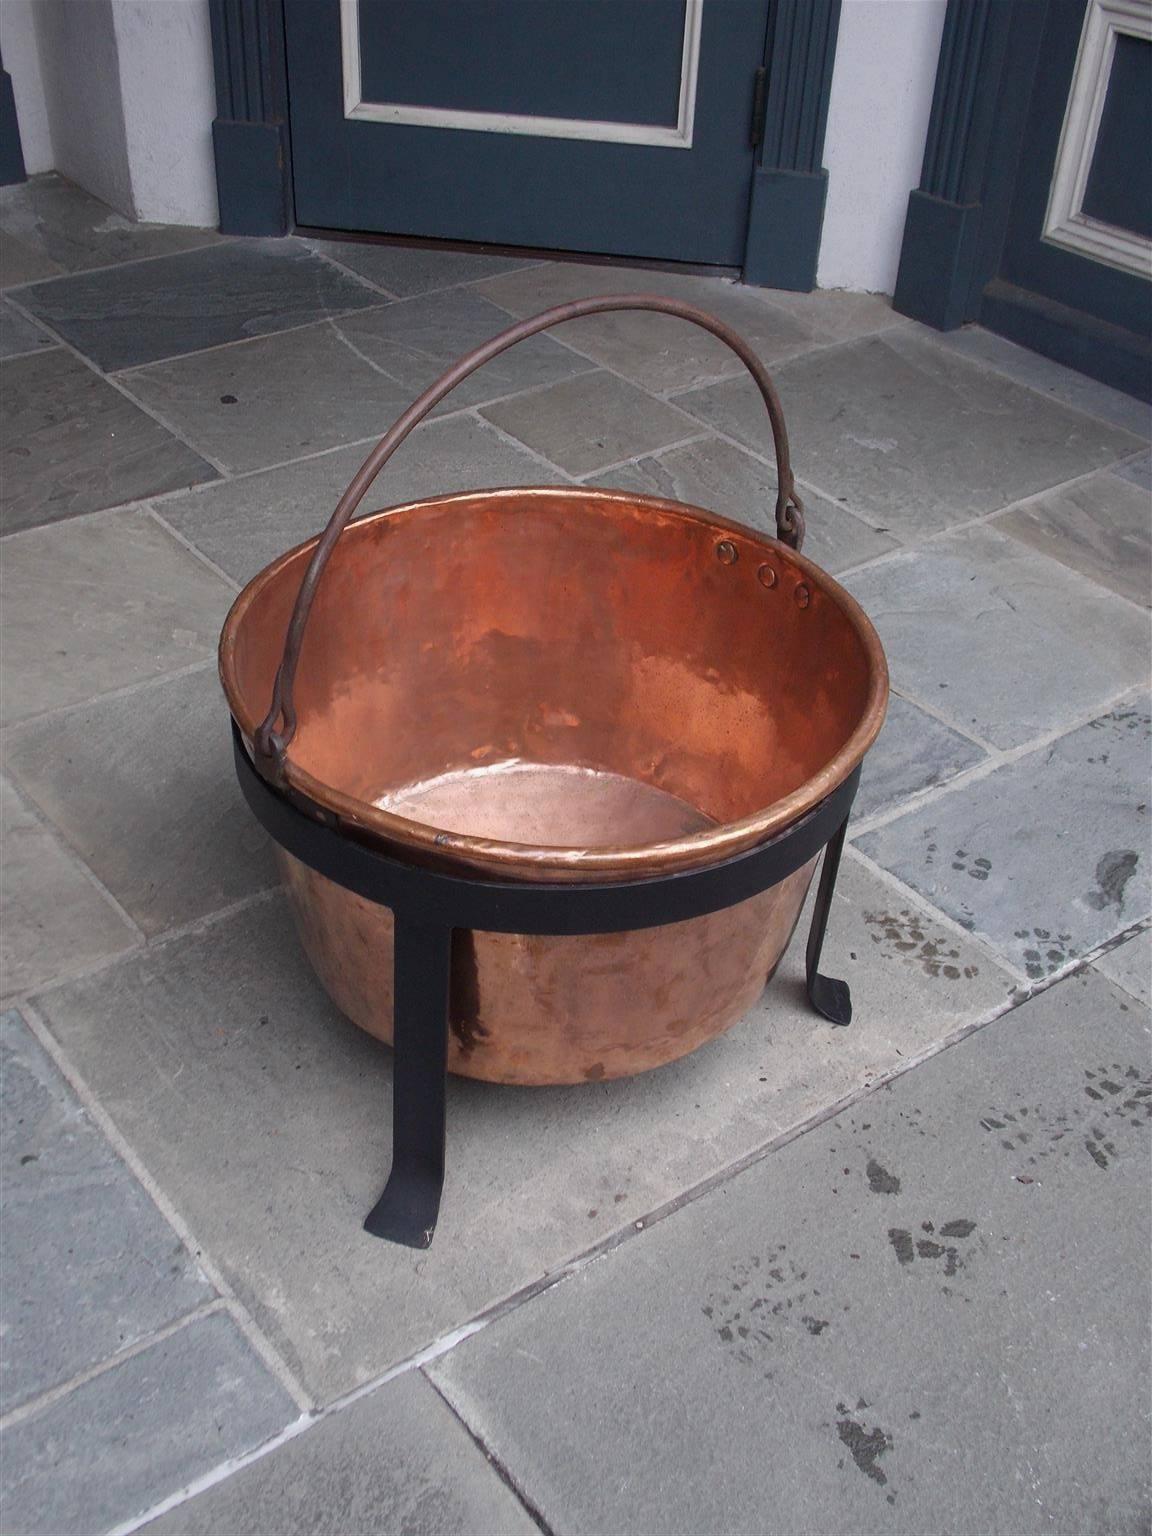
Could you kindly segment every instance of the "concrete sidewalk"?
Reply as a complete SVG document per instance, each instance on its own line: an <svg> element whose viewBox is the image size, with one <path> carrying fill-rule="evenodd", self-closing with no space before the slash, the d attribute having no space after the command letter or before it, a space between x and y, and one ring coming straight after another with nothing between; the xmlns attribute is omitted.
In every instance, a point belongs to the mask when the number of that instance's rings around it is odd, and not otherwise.
<svg viewBox="0 0 1152 1536"><path fill-rule="evenodd" d="M248 241L131 225L55 177L2 191L3 595L4 1023L3 1530L6 1536L156 1532L640 1533L1137 1532L1147 1529L1149 974L1149 412L1134 401L975 329L943 337L900 318L878 296L749 290L717 278L348 243ZM641 289L683 294L750 337L778 380L808 514L808 553L840 576L881 630L895 687L889 722L869 759L828 936L826 968L852 984L857 1016L838 1032L807 1011L795 952L744 1023L691 1058L636 1080L533 1092L452 1081L448 1186L435 1246L426 1254L385 1246L359 1230L389 1162L390 1055L336 1014L301 959L264 837L239 801L212 651L231 597L267 560L320 527L374 438L444 365L518 316L580 293ZM403 446L373 494L376 505L467 487L582 482L655 491L769 527L775 481L756 394L712 339L659 316L610 316L580 321L507 354Z"/></svg>

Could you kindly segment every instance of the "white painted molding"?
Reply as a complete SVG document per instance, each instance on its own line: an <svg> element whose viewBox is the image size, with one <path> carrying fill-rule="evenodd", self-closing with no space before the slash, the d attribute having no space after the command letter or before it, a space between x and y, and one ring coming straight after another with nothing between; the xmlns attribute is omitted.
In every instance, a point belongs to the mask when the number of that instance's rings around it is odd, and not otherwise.
<svg viewBox="0 0 1152 1536"><path fill-rule="evenodd" d="M685 0L685 21L677 124L670 126L473 111L392 103L370 102L363 100L358 0L340 0L340 16L345 118L353 120L422 127L594 141L670 148L691 149L693 138L703 0Z"/></svg>
<svg viewBox="0 0 1152 1536"><path fill-rule="evenodd" d="M1090 217L1082 208L1095 151L1115 54L1117 33L1152 41L1152 0L1089 0L1053 174L1042 238L1051 243L1140 276L1152 277L1152 239Z"/></svg>

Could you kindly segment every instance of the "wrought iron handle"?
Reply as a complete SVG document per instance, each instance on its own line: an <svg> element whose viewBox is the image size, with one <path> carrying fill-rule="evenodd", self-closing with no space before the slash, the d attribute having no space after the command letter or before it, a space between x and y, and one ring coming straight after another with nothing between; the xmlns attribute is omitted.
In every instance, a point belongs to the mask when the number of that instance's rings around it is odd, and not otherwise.
<svg viewBox="0 0 1152 1536"><path fill-rule="evenodd" d="M294 681L306 626L320 578L336 543L379 471L407 436L448 393L485 363L522 340L561 323L592 314L624 310L652 311L680 317L714 334L740 358L757 385L768 412L776 456L778 488L775 511L777 538L798 550L804 534L803 505L795 491L787 434L778 393L760 358L737 332L706 312L680 301L647 294L592 297L562 304L514 324L458 360L405 410L368 456L342 496L316 546L300 586L287 631L283 656L276 675L271 705L254 738L256 757L278 777L283 756L295 733Z"/></svg>

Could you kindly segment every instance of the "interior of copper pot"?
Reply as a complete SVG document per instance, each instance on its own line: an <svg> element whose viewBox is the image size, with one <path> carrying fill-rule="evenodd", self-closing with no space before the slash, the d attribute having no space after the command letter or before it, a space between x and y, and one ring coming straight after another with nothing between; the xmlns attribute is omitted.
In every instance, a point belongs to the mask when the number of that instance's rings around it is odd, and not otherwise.
<svg viewBox="0 0 1152 1536"><path fill-rule="evenodd" d="M693 508L617 492L541 489L456 495L372 515L348 526L324 575L305 637L296 684L298 729L288 754L295 784L387 838L509 844L547 864L551 849L602 851L672 845L706 852L718 833L756 817L763 836L766 810L784 806L792 817L827 794L860 759L882 722L887 683L880 643L854 602L831 578L775 541ZM221 668L233 713L249 739L268 708L289 615L312 547L306 544L262 572L237 600L222 639Z"/></svg>

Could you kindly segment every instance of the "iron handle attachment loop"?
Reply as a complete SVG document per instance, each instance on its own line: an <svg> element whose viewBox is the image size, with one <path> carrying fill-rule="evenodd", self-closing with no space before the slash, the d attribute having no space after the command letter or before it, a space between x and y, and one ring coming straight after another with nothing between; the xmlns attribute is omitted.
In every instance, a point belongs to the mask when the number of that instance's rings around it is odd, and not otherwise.
<svg viewBox="0 0 1152 1536"><path fill-rule="evenodd" d="M297 720L294 702L294 683L305 630L321 577L336 543L381 469L409 434L445 396L480 367L520 341L559 324L593 314L626 310L650 311L675 316L700 326L726 344L742 361L758 387L769 416L776 458L778 487L775 510L777 538L798 551L804 536L803 504L796 493L784 417L777 391L764 365L748 343L725 323L692 305L648 293L584 298L556 306L516 323L459 359L409 406L369 454L338 503L317 544L300 586L286 635L284 650L276 675L270 709L254 735L255 756L262 773L274 781L281 780L284 756L296 732Z"/></svg>

